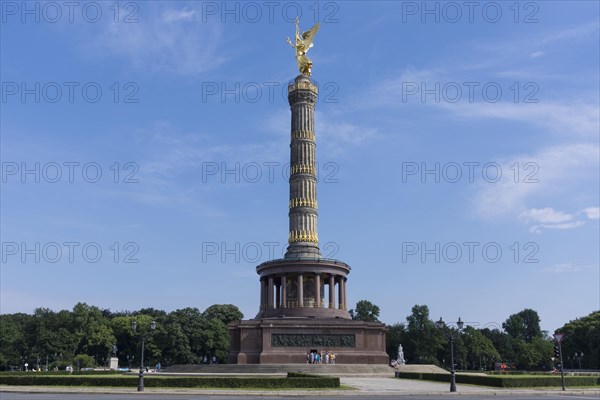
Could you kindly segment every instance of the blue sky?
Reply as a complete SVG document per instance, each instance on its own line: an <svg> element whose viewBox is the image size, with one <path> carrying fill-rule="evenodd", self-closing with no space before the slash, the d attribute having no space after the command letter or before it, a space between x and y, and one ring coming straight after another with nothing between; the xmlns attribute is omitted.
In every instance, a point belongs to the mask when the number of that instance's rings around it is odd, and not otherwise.
<svg viewBox="0 0 600 400"><path fill-rule="evenodd" d="M345 1L341 2L115 2L48 3L3 1L1 32L1 160L1 313L30 312L36 307L71 308L79 300L112 310L201 308L217 303L236 303L248 319L258 312L259 286L255 266L286 251L288 220L289 107L284 94L288 82L298 74L292 50L284 40L294 33L293 18L300 13L302 30L322 22L310 55L320 95L315 117L318 161L319 238L323 254L351 264L348 286L349 305L366 298L381 307L381 318L385 323L403 322L414 304L428 304L432 318L462 319L480 327L500 325L509 315L531 307L539 312L543 329L552 331L564 323L600 308L599 203L599 3L590 1L475 2L471 9L462 2Z"/></svg>

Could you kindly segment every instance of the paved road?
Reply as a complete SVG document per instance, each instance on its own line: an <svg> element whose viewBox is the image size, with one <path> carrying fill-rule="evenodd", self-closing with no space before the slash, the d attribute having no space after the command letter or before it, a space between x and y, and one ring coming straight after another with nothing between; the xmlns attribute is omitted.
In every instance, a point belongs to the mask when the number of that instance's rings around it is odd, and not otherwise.
<svg viewBox="0 0 600 400"><path fill-rule="evenodd" d="M411 396L411 400L445 398L458 396L470 399L494 400L507 399L513 400L537 398L542 399L565 399L600 400L600 389L576 389L563 392L559 389L513 389L493 388L462 384L458 385L458 393L449 393L449 384L416 380L396 379L389 377L341 377L341 382L345 389L340 390L311 390L247 391L227 389L201 389L149 388L143 393L136 392L135 388L31 387L0 386L0 400L128 400L132 399L141 400L149 399L154 400L170 399L181 400L189 400L212 399L219 400L236 399L269 399L290 398L305 399L324 398L331 400L374 398L384 400L396 398L400 396Z"/></svg>
<svg viewBox="0 0 600 400"><path fill-rule="evenodd" d="M131 399L142 400L229 400L256 399L258 397L252 396L212 396L190 395L145 394L72 394L50 393L12 393L0 392L0 399L5 400L97 400L129 400ZM460 396L468 399L487 400L530 400L533 398L555 400L567 399L588 400L598 400L598 396L582 395L545 395L533 394L529 396L511 395L506 396L498 395L476 395ZM420 400L447 399L449 395L434 395L430 396L410 396L410 400ZM372 396L379 400L390 400L397 399L398 395L382 395L378 396ZM348 397L336 396L322 396L318 397L328 400L346 400ZM281 399L286 397L277 397L265 396L259 398L262 400ZM294 397L294 399L307 399L314 400L314 397Z"/></svg>

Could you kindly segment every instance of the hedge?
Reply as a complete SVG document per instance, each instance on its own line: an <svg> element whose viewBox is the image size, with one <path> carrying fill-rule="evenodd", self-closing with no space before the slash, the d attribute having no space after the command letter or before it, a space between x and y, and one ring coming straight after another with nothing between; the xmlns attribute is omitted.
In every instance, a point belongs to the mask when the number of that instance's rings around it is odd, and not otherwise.
<svg viewBox="0 0 600 400"><path fill-rule="evenodd" d="M482 375L470 375L456 374L456 382L461 383L485 386L511 388L538 387L558 387L562 385L560 376L551 376L533 375L529 376L519 375L512 376ZM446 374L422 373L398 372L397 377L407 379L415 379L444 382L450 382L450 375ZM565 386L600 386L600 377L596 376L565 376Z"/></svg>
<svg viewBox="0 0 600 400"><path fill-rule="evenodd" d="M28 372L20 371L16 371L12 372L8 371L0 371L0 376L4 375L11 376L19 375L20 376L29 376L33 374L38 375L60 375L64 376L79 375L110 375L123 374L127 371L107 370L101 370L93 371L95 370L85 371L68 371L63 370L59 371L38 371L40 372L32 371Z"/></svg>
<svg viewBox="0 0 600 400"><path fill-rule="evenodd" d="M288 372L287 375L288 378L319 378L324 377L320 375L310 374L299 372Z"/></svg>
<svg viewBox="0 0 600 400"><path fill-rule="evenodd" d="M510 375L535 375L552 376L556 376L561 373L558 371L553 372L545 371L488 371L484 374L491 375L499 375L503 376ZM591 372L578 372L575 376L600 376L600 373L596 372L597 373ZM573 376L573 372L565 370L565 376ZM472 371L474 372L481 373L481 371Z"/></svg>
<svg viewBox="0 0 600 400"><path fill-rule="evenodd" d="M145 387L207 388L227 388L232 389L249 388L272 389L307 388L336 388L340 386L339 378L322 376L302 377L296 377L292 375L285 378L275 378L243 377L239 378L229 377L183 376L146 376L144 382ZM40 386L97 386L120 387L137 387L138 377L134 376L81 376L45 375L37 375L32 373L28 375L15 374L11 375L0 375L0 384L9 385Z"/></svg>

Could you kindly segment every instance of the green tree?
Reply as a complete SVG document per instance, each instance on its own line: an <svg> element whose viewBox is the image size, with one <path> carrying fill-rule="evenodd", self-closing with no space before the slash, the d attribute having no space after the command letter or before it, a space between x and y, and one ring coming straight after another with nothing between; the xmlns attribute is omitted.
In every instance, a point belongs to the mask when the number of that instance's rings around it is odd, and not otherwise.
<svg viewBox="0 0 600 400"><path fill-rule="evenodd" d="M485 328L481 330L482 334L488 338L492 342L494 347L500 355L499 359L493 361L499 361L508 363L512 363L517 361L517 347L518 343L516 339L503 332L499 329L493 329Z"/></svg>
<svg viewBox="0 0 600 400"><path fill-rule="evenodd" d="M153 341L160 350L160 354L155 355L164 367L176 364L189 364L198 363L199 357L192 352L189 341L180 324L173 318L167 317L164 322L157 326L157 331L154 336Z"/></svg>
<svg viewBox="0 0 600 400"><path fill-rule="evenodd" d="M21 358L25 355L29 354L29 344L26 335L26 326L30 324L31 315L19 313L17 314L8 314L0 315L0 370L4 370L8 369L12 366L18 368L22 368L21 362Z"/></svg>
<svg viewBox="0 0 600 400"><path fill-rule="evenodd" d="M540 326L540 319L538 313L531 309L525 309L518 313L510 315L507 320L502 324L503 328L509 335L518 340L523 340L526 342L530 342L535 338L543 337L543 336Z"/></svg>
<svg viewBox="0 0 600 400"><path fill-rule="evenodd" d="M204 328L201 332L203 346L202 347L201 354L211 358L215 356L219 362L226 362L229 350L229 335L227 326L220 320L216 318L205 321Z"/></svg>
<svg viewBox="0 0 600 400"><path fill-rule="evenodd" d="M36 308L26 330L29 335L30 349L31 359L35 358L35 365L38 366L38 360L42 363L47 359L53 362L61 358L61 353L69 362L75 353L78 345L78 339L74 333L72 327L73 323L72 314L68 311L64 310L57 313L47 308Z"/></svg>
<svg viewBox="0 0 600 400"><path fill-rule="evenodd" d="M446 342L441 333L433 321L429 320L429 310L427 305L415 305L412 309L411 315L407 316L407 342L405 348L406 358L407 362L422 364L439 364L437 355L438 351L443 350Z"/></svg>
<svg viewBox="0 0 600 400"><path fill-rule="evenodd" d="M581 359L573 362L573 366L577 365L581 361L582 369L600 369L600 311L595 311L586 316L570 321L556 331L565 335L561 344L564 358L574 358L575 353L584 354Z"/></svg>
<svg viewBox="0 0 600 400"><path fill-rule="evenodd" d="M206 319L202 317L202 313L196 308L187 307L189 308L179 309L174 311L169 314L173 321L179 324L184 334L188 340L190 351L194 356L194 362L199 362L201 356L203 356L205 335L202 333L205 328Z"/></svg>
<svg viewBox="0 0 600 400"><path fill-rule="evenodd" d="M530 370L541 370L550 369L551 360L553 349L553 345L550 339L536 337L529 342L519 341L516 346L517 350L517 355L516 360L519 369Z"/></svg>
<svg viewBox="0 0 600 400"><path fill-rule="evenodd" d="M463 339L466 350L466 361L468 364L470 369L486 369L493 364L493 362L500 360L500 356L492 341L479 330L469 326L467 326L463 332Z"/></svg>
<svg viewBox="0 0 600 400"><path fill-rule="evenodd" d="M77 345L73 352L72 357L76 354L86 354L91 356L100 361L105 359L109 356L113 345L117 342L110 325L110 321L98 307L88 305L84 303L79 303L74 306L72 314L73 322L72 328L75 334L77 341Z"/></svg>
<svg viewBox="0 0 600 400"><path fill-rule="evenodd" d="M377 321L380 313L380 308L376 305L366 300L361 300L357 302L355 309L351 309L349 312L353 320L369 321L372 322Z"/></svg>
<svg viewBox="0 0 600 400"><path fill-rule="evenodd" d="M243 319L243 314L236 305L229 304L216 304L209 307L202 313L202 317L208 320L215 318L219 319L222 322L227 326L229 323L239 321Z"/></svg>

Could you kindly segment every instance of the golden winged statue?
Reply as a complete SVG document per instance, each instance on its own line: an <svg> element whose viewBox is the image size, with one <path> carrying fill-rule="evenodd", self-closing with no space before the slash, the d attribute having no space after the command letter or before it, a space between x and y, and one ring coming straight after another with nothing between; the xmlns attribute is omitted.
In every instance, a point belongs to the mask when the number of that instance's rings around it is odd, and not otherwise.
<svg viewBox="0 0 600 400"><path fill-rule="evenodd" d="M319 29L320 25L318 22L309 30L301 34L299 30L299 19L297 16L296 21L296 26L295 45L287 36L287 41L292 47L296 49L296 60L300 73L309 76L311 75L312 61L308 58L306 54L311 47L313 47L313 43L314 37Z"/></svg>

